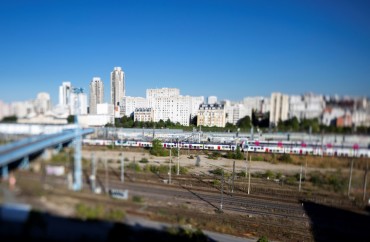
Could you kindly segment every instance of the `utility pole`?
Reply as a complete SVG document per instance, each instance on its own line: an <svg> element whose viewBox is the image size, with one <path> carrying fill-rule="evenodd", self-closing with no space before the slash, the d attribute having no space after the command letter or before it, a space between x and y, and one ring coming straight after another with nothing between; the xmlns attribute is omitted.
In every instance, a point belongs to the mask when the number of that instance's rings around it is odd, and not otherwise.
<svg viewBox="0 0 370 242"><path fill-rule="evenodd" d="M121 182L124 183L124 157L122 152L121 155Z"/></svg>
<svg viewBox="0 0 370 242"><path fill-rule="evenodd" d="M304 176L305 182L307 178L306 178L307 164L307 158L305 155L305 165Z"/></svg>
<svg viewBox="0 0 370 242"><path fill-rule="evenodd" d="M180 171L179 164L179 139L177 139L177 174L178 176Z"/></svg>
<svg viewBox="0 0 370 242"><path fill-rule="evenodd" d="M221 188L221 199L220 210L224 209L223 208L223 196L224 182L224 171L222 168L222 173Z"/></svg>
<svg viewBox="0 0 370 242"><path fill-rule="evenodd" d="M301 190L301 185L302 175L302 171L303 167L301 163L300 175L299 178L299 193Z"/></svg>
<svg viewBox="0 0 370 242"><path fill-rule="evenodd" d="M95 156L93 152L91 155L92 156L91 159L91 174L90 178L91 186L92 191L95 192L96 188L96 172L95 163L96 165Z"/></svg>
<svg viewBox="0 0 370 242"><path fill-rule="evenodd" d="M233 162L233 168L232 183L232 192L231 190L232 194L234 190L234 186L235 172L235 159Z"/></svg>
<svg viewBox="0 0 370 242"><path fill-rule="evenodd" d="M351 162L350 175L348 189L348 194L347 194L349 198L350 194L351 186L352 176L353 166L354 158L352 158Z"/></svg>
<svg viewBox="0 0 370 242"><path fill-rule="evenodd" d="M248 154L245 159L245 184L247 183L248 168ZM245 188L246 190L247 185L245 185Z"/></svg>
<svg viewBox="0 0 370 242"><path fill-rule="evenodd" d="M172 156L172 152L171 151L173 150L170 149L170 154L169 169L169 174L168 172L169 176L169 184L171 184L171 168Z"/></svg>
<svg viewBox="0 0 370 242"><path fill-rule="evenodd" d="M108 170L107 159L105 159L105 184L106 182L105 187L106 188L105 191L107 194L109 190L108 185Z"/></svg>
<svg viewBox="0 0 370 242"><path fill-rule="evenodd" d="M251 172L251 156L250 158L249 166L248 179L248 196L250 193L250 186Z"/></svg>
<svg viewBox="0 0 370 242"><path fill-rule="evenodd" d="M136 160L134 155L133 165L134 163L133 167L134 171L134 175L133 179L135 182L136 168Z"/></svg>
<svg viewBox="0 0 370 242"><path fill-rule="evenodd" d="M366 162L366 168L364 176L364 180L363 191L363 201L365 201L366 197L366 192L367 182L368 166L368 159Z"/></svg>

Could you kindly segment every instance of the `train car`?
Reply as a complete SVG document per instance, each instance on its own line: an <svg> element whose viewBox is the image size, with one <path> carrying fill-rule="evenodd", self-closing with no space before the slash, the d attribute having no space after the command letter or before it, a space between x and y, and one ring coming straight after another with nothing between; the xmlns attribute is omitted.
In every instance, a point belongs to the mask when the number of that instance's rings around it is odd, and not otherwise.
<svg viewBox="0 0 370 242"><path fill-rule="evenodd" d="M116 140L115 143L116 146L131 147L138 147L138 141L130 140Z"/></svg>
<svg viewBox="0 0 370 242"><path fill-rule="evenodd" d="M152 142L144 142L141 141L137 142L137 147L141 147L146 148L152 147Z"/></svg>

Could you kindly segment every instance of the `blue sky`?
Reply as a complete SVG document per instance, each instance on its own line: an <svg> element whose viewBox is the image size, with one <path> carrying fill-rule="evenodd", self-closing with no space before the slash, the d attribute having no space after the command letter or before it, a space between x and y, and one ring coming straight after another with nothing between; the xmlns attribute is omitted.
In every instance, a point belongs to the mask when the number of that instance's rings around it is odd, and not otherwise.
<svg viewBox="0 0 370 242"><path fill-rule="evenodd" d="M121 66L126 73L126 96L145 96L146 88L177 87L185 95L203 96L216 95L221 99L240 100L246 96L269 96L271 92L278 91L289 94L314 93L362 96L369 96L370 84L370 1L350 0L271 1L255 0L126 0L119 1L35 0L31 1L3 0L0 4L0 99L7 102L34 98L38 92L45 91L51 93L54 105L58 99L58 86L64 81L71 81L74 86L83 87L88 92L89 83L93 76L100 76L105 84L105 101L109 101L110 83L109 76L114 66Z"/></svg>

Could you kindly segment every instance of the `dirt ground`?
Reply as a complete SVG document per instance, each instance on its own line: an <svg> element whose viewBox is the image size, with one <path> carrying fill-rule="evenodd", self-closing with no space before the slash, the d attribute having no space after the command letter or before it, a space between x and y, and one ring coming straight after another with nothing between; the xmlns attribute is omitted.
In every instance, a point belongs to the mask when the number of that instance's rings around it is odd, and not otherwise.
<svg viewBox="0 0 370 242"><path fill-rule="evenodd" d="M159 157L150 155L148 151L143 150L140 152L124 150L83 150L82 157L89 160L94 156L97 161L101 164L107 160L111 166L115 164L119 165L122 154L126 163L135 161L140 165L144 166L145 164L137 162L144 158L148 159L149 163L147 164L168 164L170 160L170 157ZM196 165L198 157L193 154L193 158L186 154L180 154L179 158L177 157L172 157L172 164L176 166L179 161L180 166L184 166L193 172L199 173L202 172L206 173L210 170L220 167L224 168L229 171L232 171L233 167L233 160L224 158L212 159L208 159L206 155L199 155L200 162L198 168ZM251 169L252 173L257 172L264 172L268 170L275 172L280 172L283 174L295 174L300 172L301 167L297 165L280 163L278 164L274 164L262 161L255 161L251 160ZM235 160L235 171L245 171L248 163L244 160ZM310 168L308 163L307 165L306 172L310 172L314 170L318 170L325 171L334 170L336 169L324 168Z"/></svg>

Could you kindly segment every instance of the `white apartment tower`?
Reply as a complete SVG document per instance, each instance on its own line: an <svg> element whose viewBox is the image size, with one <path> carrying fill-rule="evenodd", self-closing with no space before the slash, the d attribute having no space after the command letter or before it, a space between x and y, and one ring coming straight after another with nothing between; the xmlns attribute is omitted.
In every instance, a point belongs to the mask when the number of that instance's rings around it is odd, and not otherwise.
<svg viewBox="0 0 370 242"><path fill-rule="evenodd" d="M278 125L279 120L284 121L288 119L289 105L289 97L290 96L279 93L273 93L271 94L270 113L270 124L274 125Z"/></svg>
<svg viewBox="0 0 370 242"><path fill-rule="evenodd" d="M70 98L72 90L71 82L63 82L61 86L59 86L59 105L63 107L69 106L71 101L70 102L71 96Z"/></svg>
<svg viewBox="0 0 370 242"><path fill-rule="evenodd" d="M90 84L90 101L89 99L90 114L97 114L97 104L99 104L103 103L104 99L104 88L103 83L100 78L101 77L93 77L93 78Z"/></svg>
<svg viewBox="0 0 370 242"><path fill-rule="evenodd" d="M115 106L121 106L121 104L122 100L125 95L125 75L121 67L114 67L114 69L111 73L111 104L113 104Z"/></svg>

